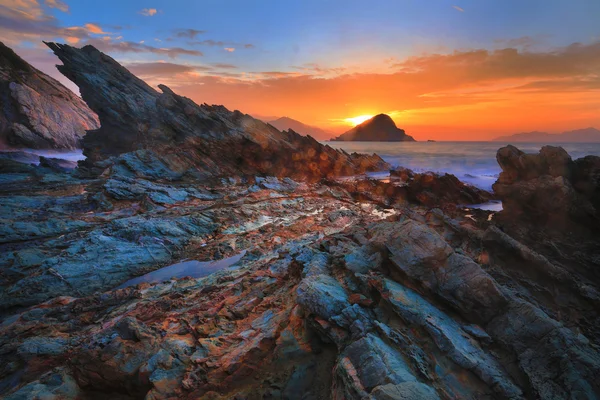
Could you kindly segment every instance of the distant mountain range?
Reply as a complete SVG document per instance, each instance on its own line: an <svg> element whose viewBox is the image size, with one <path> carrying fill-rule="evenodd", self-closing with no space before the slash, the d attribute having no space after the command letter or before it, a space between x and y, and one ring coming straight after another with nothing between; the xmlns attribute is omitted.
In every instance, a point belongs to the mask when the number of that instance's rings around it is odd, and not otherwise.
<svg viewBox="0 0 600 400"><path fill-rule="evenodd" d="M499 142L542 142L549 143L572 142L600 142L600 130L591 127L589 128L581 129L555 134L535 131L533 132L519 133L511 135L498 137L492 140Z"/></svg>
<svg viewBox="0 0 600 400"><path fill-rule="evenodd" d="M376 141L383 142L388 141L392 142L407 141L416 141L413 137L406 134L404 130L397 127L391 117L385 114L380 114L356 126L350 130L332 140L337 141Z"/></svg>
<svg viewBox="0 0 600 400"><path fill-rule="evenodd" d="M282 117L275 120L269 121L267 122L271 125L282 131L291 129L296 132L302 135L309 135L318 140L329 140L334 134L332 133L317 127L308 125L301 122L288 117Z"/></svg>

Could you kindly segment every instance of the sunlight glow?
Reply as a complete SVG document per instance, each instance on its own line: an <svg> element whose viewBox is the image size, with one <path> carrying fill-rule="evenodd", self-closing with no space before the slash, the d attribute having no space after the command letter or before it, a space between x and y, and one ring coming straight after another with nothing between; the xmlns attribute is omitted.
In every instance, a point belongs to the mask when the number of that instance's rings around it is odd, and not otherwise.
<svg viewBox="0 0 600 400"><path fill-rule="evenodd" d="M359 125L360 124L373 117L373 115L361 115L356 117L346 118L344 120L345 122L353 126Z"/></svg>

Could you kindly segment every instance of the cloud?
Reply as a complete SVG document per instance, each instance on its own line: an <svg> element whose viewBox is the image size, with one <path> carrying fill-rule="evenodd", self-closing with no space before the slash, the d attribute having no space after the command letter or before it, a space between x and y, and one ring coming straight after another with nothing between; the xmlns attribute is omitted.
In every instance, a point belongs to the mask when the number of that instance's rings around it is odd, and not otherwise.
<svg viewBox="0 0 600 400"><path fill-rule="evenodd" d="M543 43L547 38L548 40L549 35L537 35L533 37L531 36L523 36L518 38L506 39L496 39L494 42L499 45L510 48L521 48L527 50L536 45Z"/></svg>
<svg viewBox="0 0 600 400"><path fill-rule="evenodd" d="M225 47L224 50L228 52L234 52L235 50L235 48L231 47Z"/></svg>
<svg viewBox="0 0 600 400"><path fill-rule="evenodd" d="M221 47L226 45L227 44L229 43L221 41L217 41L210 39L206 39L208 40L198 41L193 41L188 43L191 45L197 45L216 46Z"/></svg>
<svg viewBox="0 0 600 400"><path fill-rule="evenodd" d="M290 68L298 70L313 75L338 75L346 72L348 68L344 67L338 67L330 68L324 67L316 63L306 63L301 66L291 66Z"/></svg>
<svg viewBox="0 0 600 400"><path fill-rule="evenodd" d="M213 67L221 69L237 69L238 67L234 65L225 63L215 63L211 64Z"/></svg>
<svg viewBox="0 0 600 400"><path fill-rule="evenodd" d="M10 46L16 46L25 41L41 44L41 40L63 40L73 44L78 43L97 34L106 35L111 33L106 32L97 24L89 23L82 26L77 26L65 27L60 25L58 20L51 15L47 14L37 0L0 0L0 36L5 43ZM55 4L60 7L60 2Z"/></svg>
<svg viewBox="0 0 600 400"><path fill-rule="evenodd" d="M167 62L150 62L148 63L134 63L124 64L124 66L134 74L142 77L181 74L202 71L211 71L212 67L202 66L185 65Z"/></svg>
<svg viewBox="0 0 600 400"><path fill-rule="evenodd" d="M103 31L101 27L99 25L91 23L88 23L83 26L91 33L96 34L110 34L108 33Z"/></svg>
<svg viewBox="0 0 600 400"><path fill-rule="evenodd" d="M69 11L69 7L67 4L60 0L45 0L44 2L46 6L57 9L63 12L67 12Z"/></svg>
<svg viewBox="0 0 600 400"><path fill-rule="evenodd" d="M245 49L251 49L256 47L252 44L243 44L235 42L218 41L211 39L207 39L200 41L192 41L187 43L190 45L196 45L216 47L223 47L228 46L224 50L231 52L235 51L236 47L242 47Z"/></svg>
<svg viewBox="0 0 600 400"><path fill-rule="evenodd" d="M585 45L577 43L561 48L543 52L520 51L514 48L506 48L493 51L482 49L466 51L456 51L450 54L434 54L410 58L405 61L394 65L402 72L419 72L432 77L436 74L451 75L462 81L476 82L486 80L533 77L559 77L595 74L600 70L600 41Z"/></svg>
<svg viewBox="0 0 600 400"><path fill-rule="evenodd" d="M392 73L347 73L324 75L328 70L337 70L313 63L297 66L295 72L277 70L234 74L223 72L205 71L201 73L180 75L176 83L169 85L178 93L200 102L220 104L252 114L286 115L291 109L302 122L323 126L333 130L344 128L330 120L394 110L394 117L397 123L419 139L444 139L444 135L451 133L453 139L493 138L501 133L524 130L571 130L575 122L582 126L600 126L600 115L591 111L600 107L600 42L585 44L577 44L545 51L533 52L508 48L497 50L477 49L441 54L428 54L395 63L396 70ZM436 127L429 121L436 121ZM157 82L163 77L155 77Z"/></svg>
<svg viewBox="0 0 600 400"><path fill-rule="evenodd" d="M138 13L144 16L148 16L151 17L157 14L158 12L158 10L154 8L145 8L141 10Z"/></svg>
<svg viewBox="0 0 600 400"><path fill-rule="evenodd" d="M86 44L90 44L104 52L133 53L149 53L161 55L165 55L171 58L175 58L182 55L197 56L204 56L201 51L177 47L155 47L144 43L143 41L139 43L128 41L106 41L93 38L86 40Z"/></svg>
<svg viewBox="0 0 600 400"><path fill-rule="evenodd" d="M457 10L461 12L462 12L466 11L462 8L456 5L453 5L452 7Z"/></svg>
<svg viewBox="0 0 600 400"><path fill-rule="evenodd" d="M263 77L265 77L269 79L274 78L279 78L295 76L302 75L299 73L293 72L273 71L264 71L262 72L258 72L257 74Z"/></svg>
<svg viewBox="0 0 600 400"><path fill-rule="evenodd" d="M43 8L37 0L0 0L0 36L6 45L14 47L25 41L39 43L43 40L65 41L73 45L81 46L90 44L105 52L132 53L147 53L163 55L173 58L184 55L191 56L203 56L202 51L180 47L156 47L145 44L128 41L122 41L123 37L119 36L113 40L108 36L113 34L104 30L98 23L87 23L83 26L64 27L52 16L44 13ZM100 38L96 36L104 35Z"/></svg>
<svg viewBox="0 0 600 400"><path fill-rule="evenodd" d="M52 18L46 16L40 4L37 0L0 0L0 14L22 20L39 20L45 17L48 19Z"/></svg>
<svg viewBox="0 0 600 400"><path fill-rule="evenodd" d="M174 31L175 33L175 37L180 38L185 38L194 39L199 35L206 33L206 31L193 29L179 29Z"/></svg>

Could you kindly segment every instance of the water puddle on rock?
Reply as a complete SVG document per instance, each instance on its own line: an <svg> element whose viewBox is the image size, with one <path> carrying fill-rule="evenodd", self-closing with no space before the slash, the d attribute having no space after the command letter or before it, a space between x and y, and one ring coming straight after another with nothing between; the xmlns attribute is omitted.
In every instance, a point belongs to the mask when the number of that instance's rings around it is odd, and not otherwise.
<svg viewBox="0 0 600 400"><path fill-rule="evenodd" d="M170 280L170 279L187 277L196 278L201 278L231 266L236 263L246 254L246 249L231 257L213 261L203 262L192 260L185 261L161 268L155 271L149 273L129 280L114 289L121 289L139 284L144 282L149 283L158 283Z"/></svg>

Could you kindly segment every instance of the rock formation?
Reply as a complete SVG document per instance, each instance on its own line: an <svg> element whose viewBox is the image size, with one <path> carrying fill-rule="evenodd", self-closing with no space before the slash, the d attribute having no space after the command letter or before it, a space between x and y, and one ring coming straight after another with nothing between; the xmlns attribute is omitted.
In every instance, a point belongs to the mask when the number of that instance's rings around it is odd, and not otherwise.
<svg viewBox="0 0 600 400"><path fill-rule="evenodd" d="M4 321L0 326L0 393L6 398L205 398L462 399L485 398L508 399L533 398L548 399L597 398L600 394L597 376L600 371L600 277L597 272L598 235L574 244L554 236L530 240L541 227L527 221L513 226L488 211L432 208L419 200L418 189L443 203L451 201L417 179L414 198L393 183L366 184L325 181L315 184L271 177L232 177L210 184L170 181L156 163L155 177L115 176L116 171L140 162L138 150L113 165L113 173L89 180L62 168L34 167L10 159L10 169L0 174L1 315ZM213 260L240 254L247 250L236 266L199 279L176 276L163 282L116 289L124 281L184 259ZM559 149L545 149L539 172L570 175L580 194L592 198L597 186L597 162L590 157L571 162ZM531 161L513 148L499 152L505 174L499 179L514 184L540 180L521 167ZM398 179L410 186L409 172L397 170Z"/></svg>
<svg viewBox="0 0 600 400"><path fill-rule="evenodd" d="M82 100L59 82L34 68L16 54L9 48L0 42L0 103L3 107L0 111L0 147L17 148L50 149L71 149L80 148L81 140L87 130L94 129L99 126L98 118Z"/></svg>
<svg viewBox="0 0 600 400"><path fill-rule="evenodd" d="M406 134L404 130L397 127L391 117L385 114L380 114L360 124L343 134L333 139L335 141L389 141L393 142L404 141L415 141L414 138Z"/></svg>
<svg viewBox="0 0 600 400"><path fill-rule="evenodd" d="M497 157L498 162L503 171L493 186L494 191L503 202L505 212L502 214L513 219L526 219L556 230L566 230L581 226L597 231L600 226L600 157L589 156L573 161L566 151L560 147L544 146L538 154L527 154L510 145L498 150Z"/></svg>
<svg viewBox="0 0 600 400"><path fill-rule="evenodd" d="M195 104L166 90L160 95L93 48L76 49L58 46L55 50L69 60L63 69L87 89L81 91L100 112L103 128L92 133L85 149L95 159L82 166L106 172L90 177L55 159L42 159L38 167L17 161L25 156L0 159L0 395L6 399L296 399L405 400L470 399L594 399L600 397L600 287L598 235L571 206L583 201L596 208L598 196L598 158L588 157L574 161L560 148L546 148L538 155L526 155L515 148L500 149L498 160L504 171L495 187L508 206L501 213L460 208L463 199L490 195L470 190L452 177L396 170L391 181L313 179L331 174L330 163L316 164L305 181L248 173L271 170L269 166L223 156L223 166L214 155L202 164L194 157L204 144L222 152L221 140L230 145L264 145L272 161L285 159L276 152L304 147L329 156L330 150L292 133L267 129L241 113ZM205 261L236 258L236 264L199 279L181 274L122 288L122 283L187 259ZM583 225L583 229L554 232L548 213L561 209L569 227ZM563 183L553 207L543 204L548 179ZM137 127L119 107L140 117L136 144L125 129ZM88 80L77 66L94 60L99 66ZM94 92L92 82L105 84L103 75L124 78ZM358 158L341 152L338 159L351 169ZM172 143L197 146L177 153ZM117 147L117 132L127 139ZM240 156L255 157L234 147ZM103 146L100 134L110 137Z"/></svg>
<svg viewBox="0 0 600 400"><path fill-rule="evenodd" d="M222 176L263 174L313 180L331 176L348 175L390 168L380 157L345 153L320 144L311 137L304 137L293 131L281 132L271 126L238 111L231 112L222 106L197 105L189 99L176 94L164 85L159 85L161 94L113 60L90 45L79 49L66 45L46 43L64 63L58 69L79 86L83 98L99 117L102 127L85 135L83 146L87 160L80 166L97 175L114 162L110 159L126 153L136 153L139 164L162 164L171 176L193 176L200 179Z"/></svg>

